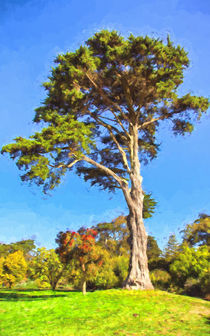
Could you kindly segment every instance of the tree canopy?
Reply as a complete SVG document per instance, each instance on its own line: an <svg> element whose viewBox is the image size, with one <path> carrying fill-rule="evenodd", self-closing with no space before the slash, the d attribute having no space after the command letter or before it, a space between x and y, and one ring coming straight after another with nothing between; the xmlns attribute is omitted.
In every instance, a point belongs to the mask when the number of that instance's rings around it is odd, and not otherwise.
<svg viewBox="0 0 210 336"><path fill-rule="evenodd" d="M0 256L5 256L8 254L13 253L17 251L22 251L24 255L24 257L29 258L30 258L30 252L31 254L34 250L36 246L35 245L34 240L30 239L26 239L28 240L23 240L13 243L8 244L2 243L0 243Z"/></svg>
<svg viewBox="0 0 210 336"><path fill-rule="evenodd" d="M143 205L144 193L142 188L141 163L146 163L153 159L157 156L159 145L157 139L158 130L161 123L167 120L174 134L192 133L194 123L209 108L209 100L204 97L195 96L190 93L180 96L178 90L184 79L184 71L190 65L187 53L182 47L174 45L168 35L167 42L157 38L130 35L126 40L116 31L102 30L89 39L80 47L76 51L58 55L55 61L56 66L52 70L48 81L43 84L46 91L46 97L41 106L37 108L34 119L35 123L43 123L43 128L27 139L18 136L13 143L2 147L2 153L7 152L16 162L19 169L23 169L22 180L42 185L44 192L57 186L65 173L75 167L76 173L94 185L113 191L119 187L122 191L129 210L127 224L129 229L131 254L130 258L129 273L126 283L126 288L152 288L148 268L146 252L147 242L147 236L143 223Z"/></svg>
<svg viewBox="0 0 210 336"><path fill-rule="evenodd" d="M101 187L113 190L118 187L120 181L125 181L132 169L132 139L130 129L131 125L137 124L139 135L139 154L142 161L147 161L156 157L159 145L156 141L156 132L161 120L170 120L174 134L182 134L193 131L193 119L199 119L201 115L208 107L208 98L193 96L189 93L179 98L177 90L183 80L183 71L189 66L189 62L186 51L179 46L174 46L169 37L165 45L160 39L130 35L126 41L117 31L109 31L103 30L92 37L86 43L74 52L58 55L55 61L56 67L52 69L49 81L43 84L47 94L46 98L41 107L37 108L34 123L44 122L46 125L41 132L37 132L28 139L17 137L15 143L3 147L2 152L8 152L13 159L17 159L18 168L24 168L27 172L21 176L23 181L33 181L38 184L42 184L45 191L54 188L60 181L61 176L77 162L76 173L83 175L85 180L90 180L92 185L97 184Z"/></svg>
<svg viewBox="0 0 210 336"><path fill-rule="evenodd" d="M188 224L185 228L185 229L181 231L183 235L183 241L188 243L190 246L199 245L205 245L210 246L210 216L206 214L200 214L198 219L195 220L192 224Z"/></svg>

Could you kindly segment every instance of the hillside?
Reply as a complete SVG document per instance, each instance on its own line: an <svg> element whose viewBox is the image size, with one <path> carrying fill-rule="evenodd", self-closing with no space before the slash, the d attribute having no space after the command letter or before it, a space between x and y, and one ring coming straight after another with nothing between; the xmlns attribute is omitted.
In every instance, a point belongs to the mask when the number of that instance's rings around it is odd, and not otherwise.
<svg viewBox="0 0 210 336"><path fill-rule="evenodd" d="M0 290L0 336L64 336L79 335L83 336L98 335L146 335L150 336L161 335L180 336L188 335L203 336L208 334L208 330L210 307L210 303L200 299L177 295L159 291L138 291L112 290L89 292L85 297L79 292L51 291L47 290L39 291L29 290L25 291L9 290Z"/></svg>

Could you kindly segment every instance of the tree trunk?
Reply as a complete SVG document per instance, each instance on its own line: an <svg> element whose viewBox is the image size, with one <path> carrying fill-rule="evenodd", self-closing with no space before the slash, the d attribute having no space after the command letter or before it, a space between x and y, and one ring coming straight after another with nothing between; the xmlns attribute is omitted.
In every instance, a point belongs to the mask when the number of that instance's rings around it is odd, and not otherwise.
<svg viewBox="0 0 210 336"><path fill-rule="evenodd" d="M57 285L57 281L51 284L51 286L53 291L55 291Z"/></svg>
<svg viewBox="0 0 210 336"><path fill-rule="evenodd" d="M84 296L86 293L86 281L84 280L82 284L82 292Z"/></svg>
<svg viewBox="0 0 210 336"><path fill-rule="evenodd" d="M82 292L84 296L86 293L86 273L85 275L86 269L85 264L82 263L81 266L83 274L82 281Z"/></svg>
<svg viewBox="0 0 210 336"><path fill-rule="evenodd" d="M138 155L138 129L135 125L131 130L132 135L131 142L131 171L130 173L131 187L130 191L126 185L123 189L124 194L129 210L129 214L127 218L127 223L130 233L129 241L130 249L130 256L129 269L128 276L124 284L124 288L131 289L154 289L150 279L149 274L147 255L147 234L144 226L143 219L143 204L144 194L142 188L142 178L140 172L140 163Z"/></svg>
<svg viewBox="0 0 210 336"><path fill-rule="evenodd" d="M140 290L149 289L154 289L150 279L149 274L147 255L147 235L144 226L142 218L141 220L141 215L138 211L134 211L129 214L127 218L127 222L130 233L129 243L130 245L130 256L129 269L127 278L124 283L124 288L129 289L142 289Z"/></svg>

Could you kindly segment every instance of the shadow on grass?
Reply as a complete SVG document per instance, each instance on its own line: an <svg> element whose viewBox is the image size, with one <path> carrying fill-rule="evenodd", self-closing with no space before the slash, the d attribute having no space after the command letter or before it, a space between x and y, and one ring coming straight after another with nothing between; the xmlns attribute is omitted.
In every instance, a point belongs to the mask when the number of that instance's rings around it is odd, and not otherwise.
<svg viewBox="0 0 210 336"><path fill-rule="evenodd" d="M56 293L51 295L28 295L23 293L15 292L17 293L6 291L8 292L1 292L0 295L0 301L31 301L46 300L59 297L64 297L67 295L61 295ZM25 290L24 291L25 293Z"/></svg>
<svg viewBox="0 0 210 336"><path fill-rule="evenodd" d="M28 289L20 288L17 288L13 289L13 291L20 292L39 292L46 291L44 292L48 291L55 292L55 293L58 292L79 292L79 290L66 289L62 289L58 288L57 290L57 288L53 291L53 290L49 288L41 289ZM7 291L9 291L8 288Z"/></svg>
<svg viewBox="0 0 210 336"><path fill-rule="evenodd" d="M205 317L205 323L209 325L210 325L210 317Z"/></svg>

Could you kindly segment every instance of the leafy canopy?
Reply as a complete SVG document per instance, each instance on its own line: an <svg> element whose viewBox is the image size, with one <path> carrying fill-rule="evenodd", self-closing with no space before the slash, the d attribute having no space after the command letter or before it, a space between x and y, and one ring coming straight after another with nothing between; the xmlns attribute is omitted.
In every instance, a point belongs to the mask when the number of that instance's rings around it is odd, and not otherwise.
<svg viewBox="0 0 210 336"><path fill-rule="evenodd" d="M81 175L93 185L98 184L101 188L113 191L117 188L122 187L122 183L128 181L134 166L134 160L132 130L134 126L138 128L139 159L145 163L156 157L159 146L156 140L156 133L161 121L168 119L175 134L181 134L190 133L193 129L193 124L209 106L209 100L203 97L194 96L189 93L179 98L177 91L183 80L183 72L189 65L187 53L182 47L173 45L168 36L166 44L162 39L130 35L126 40L116 31L102 30L89 39L86 43L74 52L58 55L55 61L56 66L52 70L48 82L43 84L46 91L46 98L41 107L37 108L34 123L44 122L45 128L26 139L17 136L14 143L2 147L2 153L8 152L12 159L16 159L18 168L26 170L21 177L23 181L33 182L42 185L45 192L59 184L62 176L75 165L77 174Z"/></svg>
<svg viewBox="0 0 210 336"><path fill-rule="evenodd" d="M13 253L17 251L22 251L24 255L24 258L25 256L28 260L36 247L34 241L35 240L29 239L26 240L23 240L13 243L8 244L0 243L0 256L5 256L8 254Z"/></svg>
<svg viewBox="0 0 210 336"><path fill-rule="evenodd" d="M28 267L22 251L16 251L12 253L11 253L4 257L0 257L0 284L2 284L10 288L20 281L26 278L26 274L27 270Z"/></svg>
<svg viewBox="0 0 210 336"><path fill-rule="evenodd" d="M34 280L40 280L40 285L41 283L50 284L53 290L56 286L58 282L62 277L64 273L65 269L65 265L62 264L60 260L58 255L56 254L54 249L47 250L47 249L43 247L44 248L38 248L35 254L29 264L29 277Z"/></svg>
<svg viewBox="0 0 210 336"><path fill-rule="evenodd" d="M205 245L210 246L210 216L206 214L200 214L198 219L195 220L192 224L188 224L185 229L181 231L183 235L183 241L187 243L191 246L200 245L198 246Z"/></svg>

